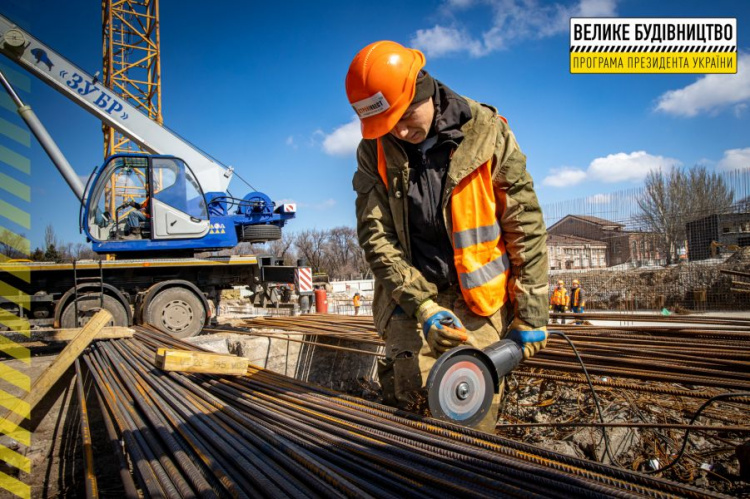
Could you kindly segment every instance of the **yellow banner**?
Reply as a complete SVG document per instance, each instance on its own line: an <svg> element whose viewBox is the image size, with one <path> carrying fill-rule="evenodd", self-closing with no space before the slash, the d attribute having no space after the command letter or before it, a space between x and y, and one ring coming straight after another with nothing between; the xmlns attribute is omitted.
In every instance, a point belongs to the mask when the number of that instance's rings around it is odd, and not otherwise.
<svg viewBox="0 0 750 499"><path fill-rule="evenodd" d="M737 72L737 52L732 52L570 52L570 72L574 74L589 74L593 73L606 74L652 73L674 73L733 74Z"/></svg>

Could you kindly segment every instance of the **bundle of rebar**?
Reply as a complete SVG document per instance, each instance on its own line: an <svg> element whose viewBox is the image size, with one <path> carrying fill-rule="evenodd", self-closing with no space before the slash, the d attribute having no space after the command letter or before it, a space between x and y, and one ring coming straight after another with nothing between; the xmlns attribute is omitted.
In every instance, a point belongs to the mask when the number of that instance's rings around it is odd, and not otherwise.
<svg viewBox="0 0 750 499"><path fill-rule="evenodd" d="M575 316L575 320L588 320L615 321L621 324L604 326L567 324L559 325L552 324L548 328L563 331L575 344L589 372L601 376L670 383L680 383L727 390L750 390L750 319L685 316L666 316L646 314L595 313ZM358 317L331 315L252 319L244 321L245 333L283 338L289 338L273 331L281 331L313 337L324 337L363 343L382 344L375 330L371 317ZM538 375L538 368L580 374L581 366L567 342L553 335L543 350L533 358L523 363L517 372L520 376L532 370ZM320 345L324 348L342 348L335 345ZM569 380L585 382L581 376ZM360 352L369 355L383 355L382 353ZM691 390L682 390L682 395L689 395ZM704 397L705 393L696 392L695 396ZM546 377L553 377L558 375L547 373Z"/></svg>
<svg viewBox="0 0 750 499"><path fill-rule="evenodd" d="M140 330L133 339L98 341L82 359L93 377L107 426L122 442L132 465L132 475L144 495L166 497L258 497L400 497L417 495L427 497L609 497L710 497L705 491L653 477L563 455L447 423L405 413L252 367L245 376L229 377L161 371L152 364L157 347L197 349L193 346L152 331ZM133 493L132 483L125 490Z"/></svg>
<svg viewBox="0 0 750 499"><path fill-rule="evenodd" d="M664 318L660 320L647 316L634 319L628 317L629 325L599 326L570 324L549 326L564 332L575 344L589 372L603 376L633 378L641 380L704 386L732 390L750 390L750 321L738 319L697 318L691 319ZM526 368L540 368L579 373L581 368L570 347L560 338L552 337L546 348L539 354L525 363Z"/></svg>

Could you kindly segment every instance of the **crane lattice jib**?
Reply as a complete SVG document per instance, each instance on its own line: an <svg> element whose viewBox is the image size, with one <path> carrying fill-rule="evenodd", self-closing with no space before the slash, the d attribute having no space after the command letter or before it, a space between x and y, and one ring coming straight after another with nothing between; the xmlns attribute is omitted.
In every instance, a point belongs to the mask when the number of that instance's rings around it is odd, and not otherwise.
<svg viewBox="0 0 750 499"><path fill-rule="evenodd" d="M161 101L161 78L158 0L102 0L103 63L103 81L105 85L159 124L163 124ZM104 157L119 153L143 152L138 145L112 127L104 126Z"/></svg>
<svg viewBox="0 0 750 499"><path fill-rule="evenodd" d="M159 124L164 124L161 109L161 80L158 0L102 0L103 71L103 82L109 88ZM134 142L111 126L103 126L105 158L116 153L139 153L145 151ZM139 193L132 193L133 197L126 199L118 199L117 193L127 193L127 186L118 184L119 177L113 176L105 187L105 203L112 213L119 203L135 200Z"/></svg>

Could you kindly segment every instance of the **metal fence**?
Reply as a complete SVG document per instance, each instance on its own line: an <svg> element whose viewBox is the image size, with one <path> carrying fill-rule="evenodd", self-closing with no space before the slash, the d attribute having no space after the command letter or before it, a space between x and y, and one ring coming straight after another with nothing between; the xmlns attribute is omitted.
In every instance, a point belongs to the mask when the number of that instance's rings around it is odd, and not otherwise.
<svg viewBox="0 0 750 499"><path fill-rule="evenodd" d="M586 309L632 310L662 309L707 311L712 310L750 310L750 169L722 173L718 176L726 189L720 194L703 194L682 189L679 199L656 195L645 187L543 205L543 211L548 230L548 250L550 262L550 293L558 280L562 280L569 291L573 279L578 279L586 297ZM646 211L650 206L667 214L660 219L648 218Z"/></svg>

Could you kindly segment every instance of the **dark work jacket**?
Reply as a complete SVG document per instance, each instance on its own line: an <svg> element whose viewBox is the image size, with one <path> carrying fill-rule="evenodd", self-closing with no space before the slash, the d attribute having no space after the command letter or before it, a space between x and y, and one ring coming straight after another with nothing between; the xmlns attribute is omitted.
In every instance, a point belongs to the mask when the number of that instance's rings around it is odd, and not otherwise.
<svg viewBox="0 0 750 499"><path fill-rule="evenodd" d="M435 117L430 135L420 145L399 141L407 155L409 162L409 176L407 192L409 231L412 254L412 263L423 275L429 281L436 285L439 291L445 290L458 282L453 256L453 249L442 212L442 195L444 191L446 175L452 154L463 139L462 126L471 119L471 111L466 100L438 81L433 99L435 106Z"/></svg>

